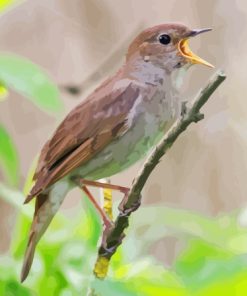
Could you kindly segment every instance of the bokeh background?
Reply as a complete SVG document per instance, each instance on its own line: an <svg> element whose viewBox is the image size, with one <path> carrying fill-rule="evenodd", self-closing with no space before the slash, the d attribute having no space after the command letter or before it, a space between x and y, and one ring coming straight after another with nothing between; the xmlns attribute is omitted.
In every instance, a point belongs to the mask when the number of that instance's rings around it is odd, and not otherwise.
<svg viewBox="0 0 247 296"><path fill-rule="evenodd" d="M246 203L247 181L247 104L246 100L247 38L247 5L245 0L210 0L206 1L190 0L152 0L73 0L34 0L30 1L0 1L0 87L2 91L0 105L0 150L1 178L0 199L0 295L85 295L91 284L98 295L177 295L245 295L247 291L247 214ZM126 240L113 261L109 279L103 282L95 281L91 275L100 229L100 224L93 210L78 190L74 190L67 197L60 212L39 247L32 272L23 286L17 282L32 212L32 206L24 208L22 191L32 164L42 146L64 115L76 105L106 77L114 73L124 60L127 48L133 37L146 27L162 23L179 21L193 28L213 27L213 31L190 41L193 51L227 73L227 78L203 109L206 118L197 125L192 125L177 141L152 174L145 187L143 208L133 215ZM213 70L200 66L195 66L188 72L183 89L184 99L191 99L212 75ZM139 163L128 170L110 179L111 183L129 186L143 163ZM117 205L121 196L114 193ZM73 93L68 87L74 87L77 92ZM38 65L32 68L28 61Z"/></svg>

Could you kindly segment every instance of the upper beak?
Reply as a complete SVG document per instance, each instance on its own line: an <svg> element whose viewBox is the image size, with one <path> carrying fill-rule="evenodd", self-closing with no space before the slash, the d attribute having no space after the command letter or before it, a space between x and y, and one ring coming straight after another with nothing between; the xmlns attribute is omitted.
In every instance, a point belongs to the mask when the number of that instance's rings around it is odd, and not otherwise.
<svg viewBox="0 0 247 296"><path fill-rule="evenodd" d="M205 32L211 31L213 29L207 28L203 29L197 29L193 30L183 39L179 41L178 46L179 51L181 54L181 55L190 60L191 63L196 63L205 65L209 67L214 68L214 66L201 58L195 54L191 51L188 45L188 39L191 37L193 37Z"/></svg>
<svg viewBox="0 0 247 296"><path fill-rule="evenodd" d="M210 28L205 28L203 29L195 29L190 32L188 36L189 37L193 37L202 33L208 32L213 30Z"/></svg>

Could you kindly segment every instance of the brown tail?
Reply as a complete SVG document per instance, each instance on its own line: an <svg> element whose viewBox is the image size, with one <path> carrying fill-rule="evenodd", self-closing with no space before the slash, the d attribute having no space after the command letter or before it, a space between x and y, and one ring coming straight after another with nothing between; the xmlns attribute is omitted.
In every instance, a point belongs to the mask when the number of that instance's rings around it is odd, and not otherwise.
<svg viewBox="0 0 247 296"><path fill-rule="evenodd" d="M52 210L52 204L49 198L49 192L45 194L44 193L40 194L36 197L35 211L33 221L31 227L29 238L26 250L22 269L21 274L21 283L25 280L29 272L33 261L35 249L38 242L41 237L46 230L56 212L56 211Z"/></svg>

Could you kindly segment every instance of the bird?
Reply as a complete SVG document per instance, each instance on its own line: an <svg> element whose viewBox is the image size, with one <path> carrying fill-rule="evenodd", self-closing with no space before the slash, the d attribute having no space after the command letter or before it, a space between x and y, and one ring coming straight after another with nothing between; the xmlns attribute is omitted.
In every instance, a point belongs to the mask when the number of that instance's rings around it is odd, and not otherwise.
<svg viewBox="0 0 247 296"><path fill-rule="evenodd" d="M105 227L110 227L111 222L89 190L87 186L93 186L118 190L126 195L129 189L123 186L102 183L97 180L112 176L126 169L143 158L158 142L181 115L182 100L180 90L183 79L189 67L195 64L202 64L209 67L213 66L192 52L189 47L188 42L189 38L211 30L210 28L200 29L192 29L180 23L165 23L148 28L141 32L132 42L128 48L125 61L116 74L106 80L68 114L42 148L35 173L33 177L33 185L24 203L28 203L31 199L35 199L35 208L21 273L21 283L25 280L30 270L37 244L49 225L68 192L78 185L87 195L99 212L102 217Z"/></svg>

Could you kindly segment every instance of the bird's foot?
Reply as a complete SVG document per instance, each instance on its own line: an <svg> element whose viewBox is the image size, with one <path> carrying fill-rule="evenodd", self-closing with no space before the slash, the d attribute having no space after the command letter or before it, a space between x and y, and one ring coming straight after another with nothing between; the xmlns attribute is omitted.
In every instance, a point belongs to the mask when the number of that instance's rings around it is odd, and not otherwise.
<svg viewBox="0 0 247 296"><path fill-rule="evenodd" d="M119 205L118 207L121 216L129 216L130 214L131 213L135 211L140 207L141 203L141 194L139 197L136 202L135 202L130 206L126 207L126 206L128 202L129 194L129 189L125 194L125 195L123 199Z"/></svg>

